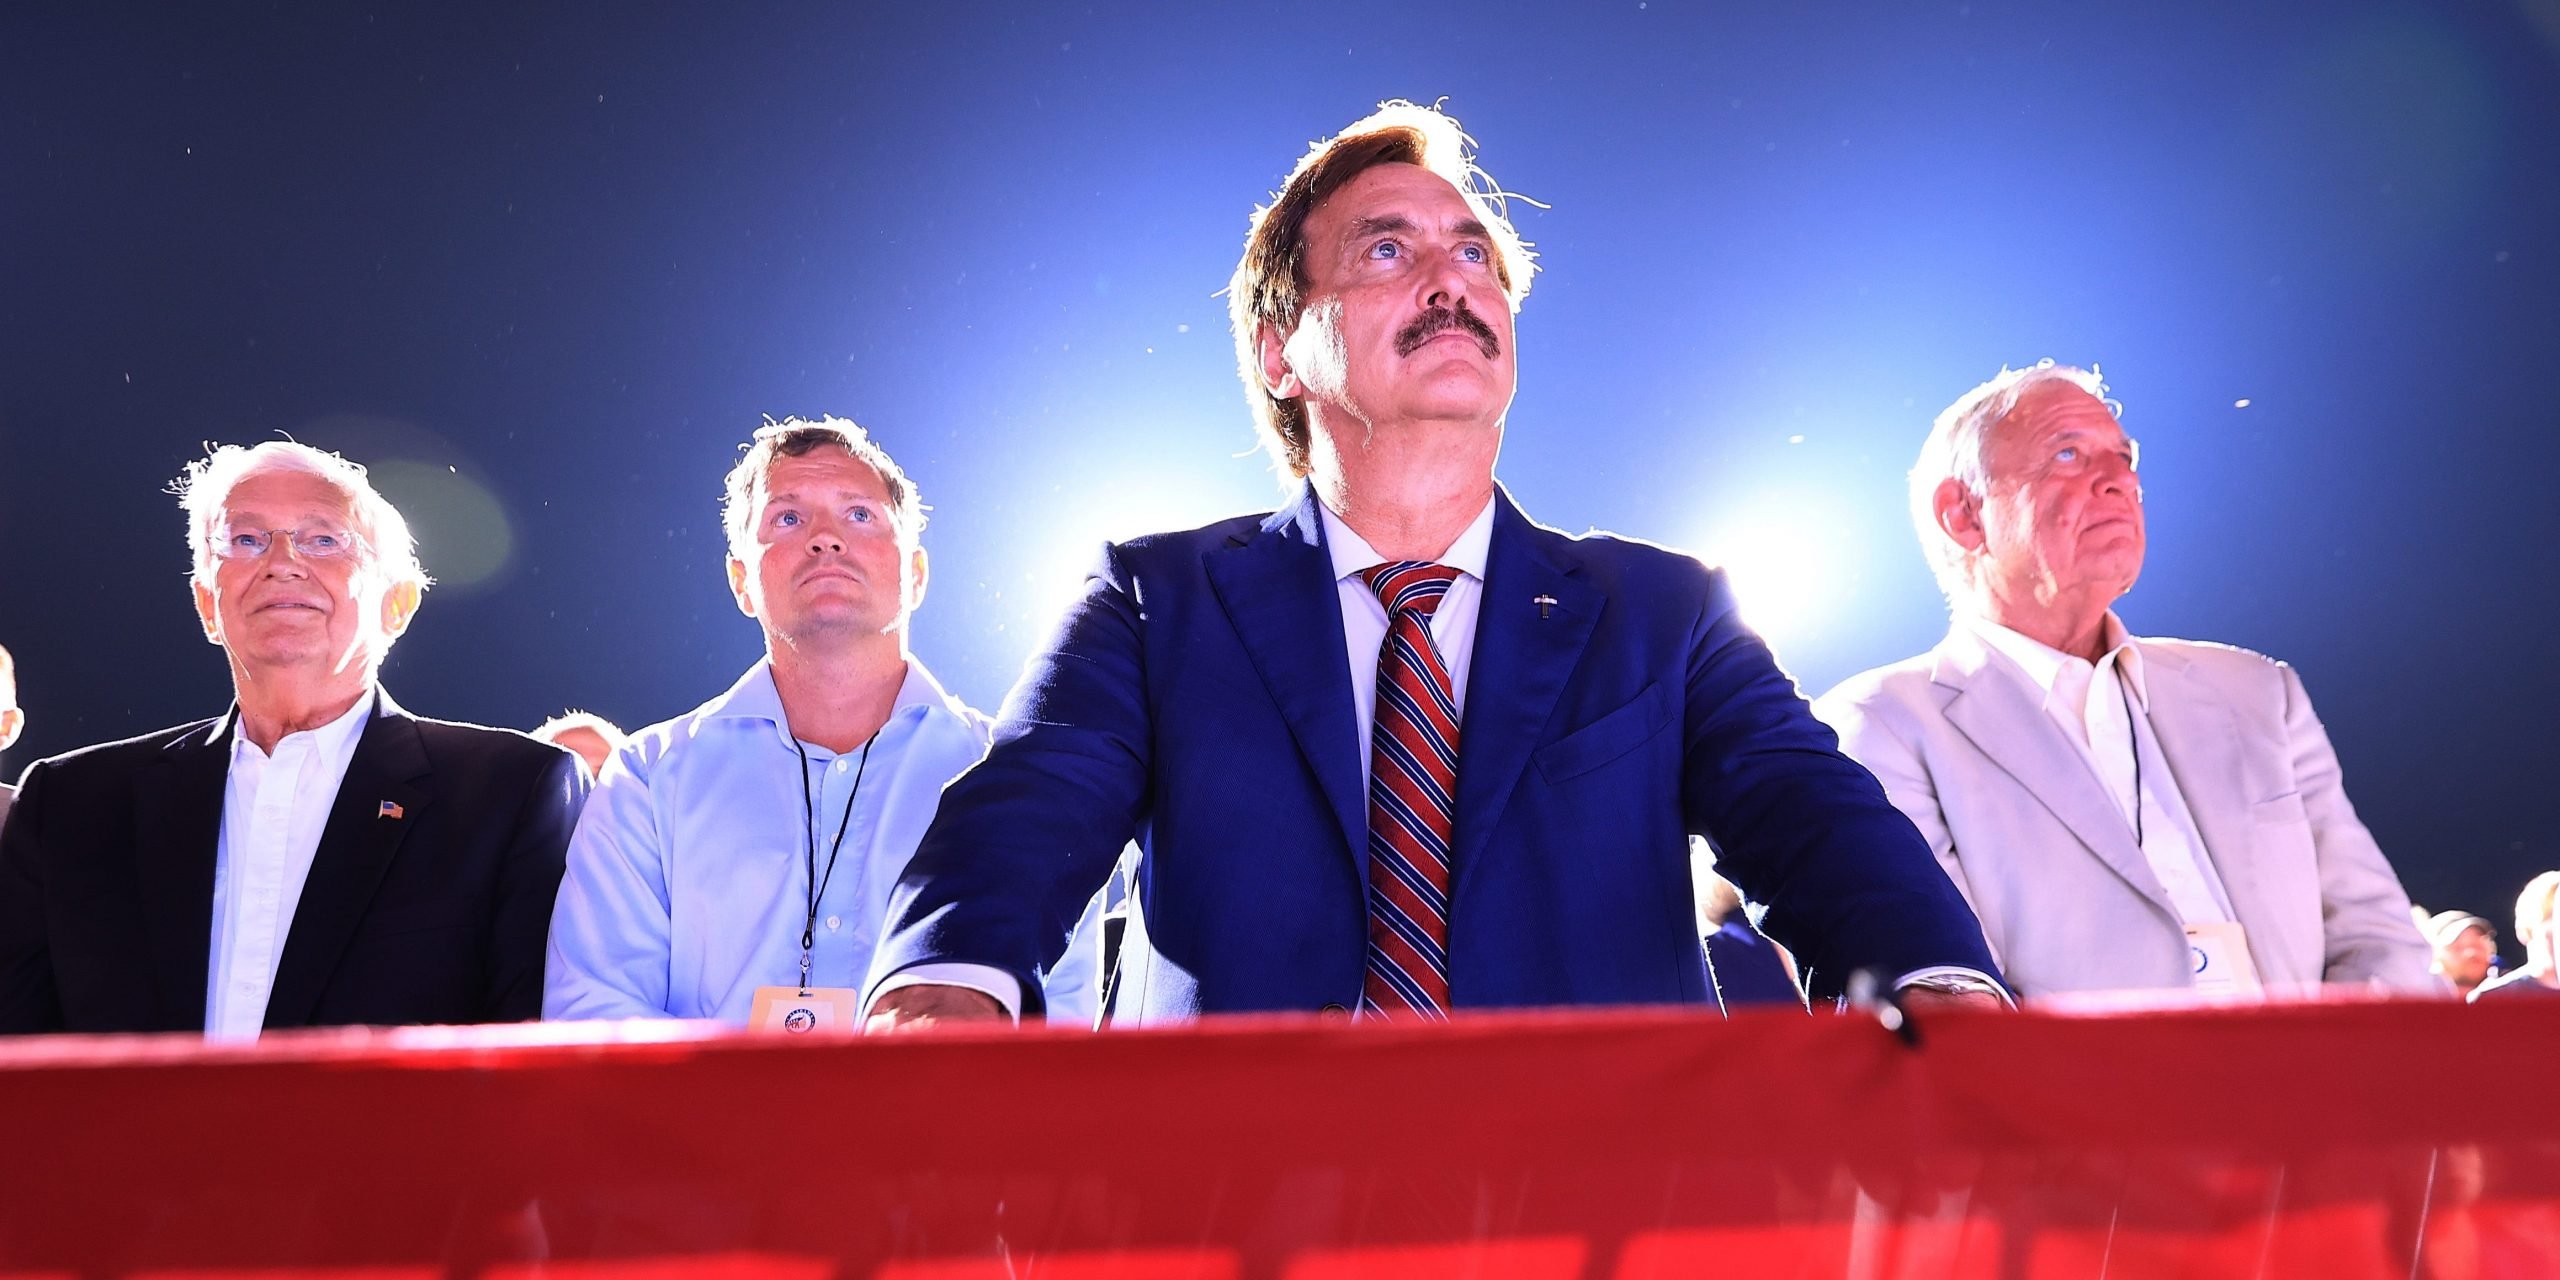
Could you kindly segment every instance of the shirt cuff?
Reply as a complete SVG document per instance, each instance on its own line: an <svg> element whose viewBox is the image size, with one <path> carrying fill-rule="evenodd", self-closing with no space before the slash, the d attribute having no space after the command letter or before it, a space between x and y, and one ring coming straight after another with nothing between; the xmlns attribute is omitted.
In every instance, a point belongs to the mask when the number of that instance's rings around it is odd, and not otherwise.
<svg viewBox="0 0 2560 1280"><path fill-rule="evenodd" d="M921 985L943 985L963 987L980 992L998 1003L1009 1018L1019 1023L1022 998L1022 985L1019 979L1002 969L964 962L931 962L906 968L880 981L863 1004L866 1019L878 1000L889 992L905 987Z"/></svg>
<svg viewBox="0 0 2560 1280"><path fill-rule="evenodd" d="M1975 990L1998 995L2006 1006L2016 1008L2015 1000L2004 986L1983 972L1962 966L1931 966L1902 975L1892 985L1897 994L1918 984L1949 990Z"/></svg>

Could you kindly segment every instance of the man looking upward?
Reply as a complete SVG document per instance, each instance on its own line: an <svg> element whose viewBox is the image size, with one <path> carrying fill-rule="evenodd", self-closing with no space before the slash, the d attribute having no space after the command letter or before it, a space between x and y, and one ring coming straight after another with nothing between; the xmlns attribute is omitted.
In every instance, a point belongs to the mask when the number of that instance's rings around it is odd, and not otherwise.
<svg viewBox="0 0 2560 1280"><path fill-rule="evenodd" d="M217 448L178 482L194 561L193 596L205 637L225 651L236 702L224 716L36 762L0 838L0 1032L200 1031L216 1039L250 1039L263 1029L344 1024L461 1023L530 1019L540 1010L542 945L565 846L587 787L573 756L514 732L411 717L376 681L381 662L415 617L428 584L406 523L356 464L295 442Z"/></svg>
<svg viewBox="0 0 2560 1280"><path fill-rule="evenodd" d="M1969 911L1870 777L1843 756L1739 617L1722 575L1678 554L1601 534L1575 539L1530 523L1493 479L1516 374L1513 318L1533 266L1446 115L1396 102L1313 148L1254 222L1229 295L1241 372L1264 439L1297 485L1281 511L1109 546L1076 605L1008 700L989 759L954 784L897 894L872 988L879 1027L1030 1011L1062 931L1134 833L1142 849L1116 1010L1140 1022L1224 1011L1360 1009L1366 1017L1443 1017L1455 1008L1712 1000L1692 905L1688 835L1712 834L1726 874L1768 907L1764 926L1806 964L1816 994L1837 995L1852 970L1966 987L1996 1005L1991 963Z"/></svg>
<svg viewBox="0 0 2560 1280"><path fill-rule="evenodd" d="M1974 905L2003 968L2021 994L2179 988L2232 997L2335 983L2442 993L2400 883L2345 796L2338 759L2298 677L2288 665L2230 646L2131 636L2113 608L2142 571L2147 530L2134 448L2094 372L2048 362L1998 374L1938 416L1909 479L1913 521L1955 618L1946 639L1929 653L1848 679L1816 703L1850 754L1873 770Z"/></svg>
<svg viewBox="0 0 2560 1280"><path fill-rule="evenodd" d="M756 431L725 483L726 580L740 611L760 626L765 654L726 691L685 716L638 731L620 750L576 830L552 927L544 1013L549 1018L681 1017L744 1023L764 1008L780 1030L853 1029L852 997L870 963L889 892L933 814L944 784L979 758L988 742L988 720L944 691L907 646L908 628L928 584L923 505L908 474L855 422L826 418L769 423ZM1090 1017L1091 966L1056 978L1071 1016Z"/></svg>

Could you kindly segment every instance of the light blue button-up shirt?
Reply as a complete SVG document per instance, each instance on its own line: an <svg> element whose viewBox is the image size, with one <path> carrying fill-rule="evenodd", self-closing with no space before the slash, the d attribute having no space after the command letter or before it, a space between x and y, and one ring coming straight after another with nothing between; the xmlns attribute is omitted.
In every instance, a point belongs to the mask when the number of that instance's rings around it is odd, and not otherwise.
<svg viewBox="0 0 2560 1280"><path fill-rule="evenodd" d="M745 1023L757 987L797 985L810 875L801 769L768 661L760 661L727 691L683 717L642 730L608 763L574 832L552 922L546 966L544 1016L553 1020L667 1016ZM806 742L820 879L827 881L815 928L811 980L817 986L859 988L868 973L892 890L934 815L943 786L980 759L990 740L990 720L946 693L912 658L890 716L871 742L867 767L859 750L841 755ZM1091 1018L1093 965L1065 965L1043 985L1066 1018ZM842 822L845 833L831 881L826 874L828 850Z"/></svg>

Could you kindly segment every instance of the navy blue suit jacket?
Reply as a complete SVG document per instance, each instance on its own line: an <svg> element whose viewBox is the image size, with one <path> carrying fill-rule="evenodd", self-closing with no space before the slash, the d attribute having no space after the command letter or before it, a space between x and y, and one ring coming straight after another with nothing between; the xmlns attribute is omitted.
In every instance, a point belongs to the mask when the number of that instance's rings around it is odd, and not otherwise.
<svg viewBox="0 0 2560 1280"><path fill-rule="evenodd" d="M1687 556L1602 534L1576 538L1533 524L1499 493L1461 731L1449 945L1451 1001L1461 1007L1713 1001L1692 905L1688 836L1711 835L1724 873L1768 909L1763 927L1800 957L1816 994L1835 994L1851 970L1958 965L1996 974L1976 920L1910 824L1808 709L1761 641L1740 622L1723 575ZM1154 1021L1197 1013L1357 1006L1366 956L1366 804L1339 600L1311 490L1283 511L1109 546L1083 594L1006 702L989 757L952 785L895 895L877 974L949 960L994 966L1022 978L1028 1001L1126 840L1139 840L1138 915L1124 944L1120 1014Z"/></svg>

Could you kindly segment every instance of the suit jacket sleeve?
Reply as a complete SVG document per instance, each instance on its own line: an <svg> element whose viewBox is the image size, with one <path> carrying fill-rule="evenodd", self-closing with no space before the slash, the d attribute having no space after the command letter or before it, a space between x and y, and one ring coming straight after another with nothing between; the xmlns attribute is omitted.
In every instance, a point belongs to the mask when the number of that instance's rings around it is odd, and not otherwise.
<svg viewBox="0 0 2560 1280"><path fill-rule="evenodd" d="M6 821L0 823L0 1034L23 1034L61 1030L63 1018L52 969L46 932L43 842L45 835L45 766L31 766Z"/></svg>
<svg viewBox="0 0 2560 1280"><path fill-rule="evenodd" d="M2322 896L2325 980L2440 993L2446 985L2431 973L2432 951L2415 929L2408 898L2399 880L2346 797L2337 756L2297 674L2289 665L2277 664L2283 680L2286 739L2292 751L2292 774L2311 825Z"/></svg>
<svg viewBox="0 0 2560 1280"><path fill-rule="evenodd" d="M1866 769L1839 753L1837 738L1813 714L1761 640L1739 620L1723 573L1709 570L1702 612L1692 637L1687 685L1684 801L1692 828L1709 836L1723 852L1718 868L1756 901L1769 904L1762 929L1798 957L1816 996L1837 996L1856 969L1875 969L1885 981L1928 968L1953 967L1999 976L1973 912L1931 855L1930 847Z"/></svg>
<svg viewBox="0 0 2560 1280"><path fill-rule="evenodd" d="M573 756L557 750L523 801L509 832L498 884L498 900L493 920L485 1007L487 1021L524 1021L538 1019L542 1013L544 956L551 915L564 868L565 853L589 787Z"/></svg>
<svg viewBox="0 0 2560 1280"><path fill-rule="evenodd" d="M1004 704L988 756L945 789L938 812L890 900L889 925L873 969L872 985L918 963L962 962L1004 970L1022 982L1025 1020L1044 1011L1042 977L1057 964L1073 929L1136 829L1146 802L1151 754L1140 615L1122 548L1106 547L1102 564Z"/></svg>

